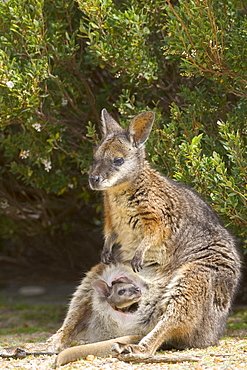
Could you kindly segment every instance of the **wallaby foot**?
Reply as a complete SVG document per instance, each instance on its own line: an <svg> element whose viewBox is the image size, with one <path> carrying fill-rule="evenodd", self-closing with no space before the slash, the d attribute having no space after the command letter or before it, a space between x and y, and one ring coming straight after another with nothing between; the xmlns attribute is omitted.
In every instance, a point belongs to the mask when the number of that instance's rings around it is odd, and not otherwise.
<svg viewBox="0 0 247 370"><path fill-rule="evenodd" d="M48 348L57 353L61 352L63 350L71 344L72 339L69 338L69 335L65 335L63 330L60 328L57 332L47 339L46 344Z"/></svg>

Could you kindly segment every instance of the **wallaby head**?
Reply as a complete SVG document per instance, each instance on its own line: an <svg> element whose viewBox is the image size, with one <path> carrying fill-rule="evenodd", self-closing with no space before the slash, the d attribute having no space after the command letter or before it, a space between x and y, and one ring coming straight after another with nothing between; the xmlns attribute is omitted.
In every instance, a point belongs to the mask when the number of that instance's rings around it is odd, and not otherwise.
<svg viewBox="0 0 247 370"><path fill-rule="evenodd" d="M99 190L105 190L125 183L134 181L142 166L145 157L144 144L148 138L151 131L154 120L154 113L150 111L144 112L139 114L132 119L128 128L124 129L113 119L105 109L103 109L101 114L103 139L96 151L94 155L94 161L89 176L89 182L92 189Z"/></svg>
<svg viewBox="0 0 247 370"><path fill-rule="evenodd" d="M122 309L130 306L135 303L139 301L142 295L141 289L137 286L130 280L127 278L123 277L113 281L111 287L103 280L99 279L94 281L92 284L94 288L101 296L105 298L108 303L115 309Z"/></svg>

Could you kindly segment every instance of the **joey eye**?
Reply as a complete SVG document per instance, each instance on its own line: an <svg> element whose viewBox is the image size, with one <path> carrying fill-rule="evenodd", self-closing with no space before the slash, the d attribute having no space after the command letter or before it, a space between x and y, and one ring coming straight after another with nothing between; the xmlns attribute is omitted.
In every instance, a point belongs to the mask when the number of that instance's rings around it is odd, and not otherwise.
<svg viewBox="0 0 247 370"><path fill-rule="evenodd" d="M122 294L123 296L126 290L124 289L122 289L118 291L118 295L120 295L121 296Z"/></svg>
<svg viewBox="0 0 247 370"><path fill-rule="evenodd" d="M117 166L121 166L124 162L124 159L121 157L117 158L116 157L113 161L113 165Z"/></svg>

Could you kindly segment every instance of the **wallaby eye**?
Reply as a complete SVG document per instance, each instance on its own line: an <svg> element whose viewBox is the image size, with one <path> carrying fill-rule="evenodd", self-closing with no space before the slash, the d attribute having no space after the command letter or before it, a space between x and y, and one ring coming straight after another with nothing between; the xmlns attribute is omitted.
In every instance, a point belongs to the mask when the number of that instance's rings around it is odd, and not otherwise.
<svg viewBox="0 0 247 370"><path fill-rule="evenodd" d="M117 158L116 158L113 160L113 164L116 166L120 166L124 163L124 159L121 157Z"/></svg>
<svg viewBox="0 0 247 370"><path fill-rule="evenodd" d="M121 289L118 291L118 295L120 295L121 296L122 294L123 296L126 290L125 289Z"/></svg>

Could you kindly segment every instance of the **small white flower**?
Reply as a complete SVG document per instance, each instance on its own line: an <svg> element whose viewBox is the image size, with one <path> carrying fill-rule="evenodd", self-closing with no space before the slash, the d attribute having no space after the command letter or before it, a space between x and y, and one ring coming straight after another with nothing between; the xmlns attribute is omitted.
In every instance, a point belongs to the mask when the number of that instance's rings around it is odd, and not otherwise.
<svg viewBox="0 0 247 370"><path fill-rule="evenodd" d="M40 132L41 130L41 124L37 123L33 124L32 123L32 127L37 131Z"/></svg>
<svg viewBox="0 0 247 370"><path fill-rule="evenodd" d="M45 169L45 171L49 172L52 168L51 161L47 159L41 159L41 163L44 165Z"/></svg>
<svg viewBox="0 0 247 370"><path fill-rule="evenodd" d="M10 89L12 89L14 87L14 83L11 81L6 81L6 86Z"/></svg>
<svg viewBox="0 0 247 370"><path fill-rule="evenodd" d="M3 209L5 209L9 207L9 204L7 199L2 199L1 204L0 202L0 207Z"/></svg>
<svg viewBox="0 0 247 370"><path fill-rule="evenodd" d="M189 54L187 52L183 51L182 54L183 57L188 58L189 56Z"/></svg>
<svg viewBox="0 0 247 370"><path fill-rule="evenodd" d="M68 102L68 100L64 98L62 98L61 106L62 105L63 106L67 106Z"/></svg>
<svg viewBox="0 0 247 370"><path fill-rule="evenodd" d="M21 159L27 159L30 155L30 151L28 150L21 150L20 155L19 155Z"/></svg>
<svg viewBox="0 0 247 370"><path fill-rule="evenodd" d="M198 52L194 49L192 49L191 51L191 55L194 59L196 57L197 53Z"/></svg>

